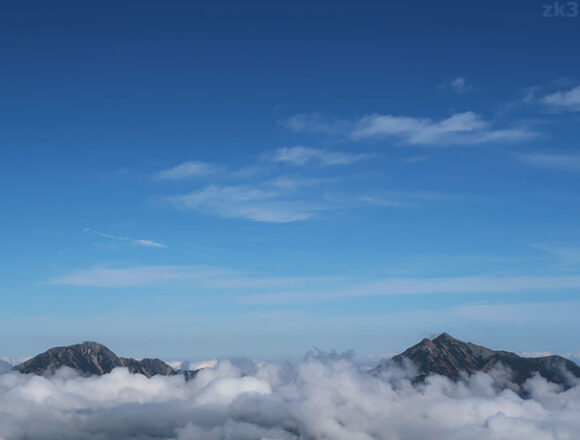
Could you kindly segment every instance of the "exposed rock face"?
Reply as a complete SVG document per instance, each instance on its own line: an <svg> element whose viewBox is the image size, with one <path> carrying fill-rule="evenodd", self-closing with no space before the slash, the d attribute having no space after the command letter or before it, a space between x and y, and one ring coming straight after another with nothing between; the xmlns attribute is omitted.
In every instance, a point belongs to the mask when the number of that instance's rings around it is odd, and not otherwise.
<svg viewBox="0 0 580 440"><path fill-rule="evenodd" d="M40 354L29 360L14 367L14 369L22 373L31 373L39 375L53 374L59 368L65 366L73 369L83 375L87 376L108 374L116 367L126 367L131 373L140 374L150 377L157 375L162 375L166 376L182 374L188 379L194 377L197 371L189 371L183 372L175 369L159 359L146 359L138 360L130 358L119 357L105 346L95 342L83 342L85 343L62 347L54 347L45 352Z"/></svg>
<svg viewBox="0 0 580 440"><path fill-rule="evenodd" d="M137 360L130 358L120 358L122 366L127 367L130 372L144 375L148 377L151 377L155 375L173 375L178 374L178 371L159 359L152 359L146 358L141 360Z"/></svg>
<svg viewBox="0 0 580 440"><path fill-rule="evenodd" d="M417 368L418 372L417 381L424 380L429 374L437 374L445 376L453 380L459 379L462 373L472 374L478 371L489 372L493 367L501 365L510 368L513 374L512 381L520 385L537 373L549 381L568 387L574 379L580 377L580 367L573 362L560 356L550 356L535 358L524 358L514 353L503 351L496 351L468 342L458 340L445 333L432 340L424 339L419 343L388 361L401 366L406 360L411 361ZM387 364L380 364L375 371L380 371Z"/></svg>

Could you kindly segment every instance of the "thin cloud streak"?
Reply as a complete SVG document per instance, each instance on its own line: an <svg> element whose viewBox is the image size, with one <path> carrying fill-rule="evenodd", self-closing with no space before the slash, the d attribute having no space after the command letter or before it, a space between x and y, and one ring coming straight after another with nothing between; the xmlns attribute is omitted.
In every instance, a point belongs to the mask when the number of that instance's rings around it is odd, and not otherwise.
<svg viewBox="0 0 580 440"><path fill-rule="evenodd" d="M105 233L88 228L84 228L83 232L90 233L101 237L110 239L118 241L126 242L132 245L137 246L156 248L167 248L168 246L158 241L151 240L145 239L136 239Z"/></svg>
<svg viewBox="0 0 580 440"><path fill-rule="evenodd" d="M526 164L542 168L566 171L580 171L580 155L574 154L559 154L537 153L532 154L527 154L519 156L520 161Z"/></svg>
<svg viewBox="0 0 580 440"><path fill-rule="evenodd" d="M204 284L209 280L213 280L222 277L231 276L238 273L227 269L207 266L181 266L162 265L158 266L138 266L119 268L102 267L98 266L80 270L49 280L45 284L54 285L116 288L125 287L141 287L167 285L177 282L186 283L196 282Z"/></svg>
<svg viewBox="0 0 580 440"><path fill-rule="evenodd" d="M167 200L179 206L227 218L242 218L259 222L284 223L306 220L313 218L317 212L323 210L324 206L305 202L297 198L289 198L282 191L273 189L263 189L248 185L240 186L227 186L211 185L202 189L194 191L188 194L168 197Z"/></svg>
<svg viewBox="0 0 580 440"><path fill-rule="evenodd" d="M162 196L162 200L177 208L197 211L204 214L221 217L271 223L285 223L305 221L346 210L393 207L402 208L415 207L418 202L435 201L432 197L417 197L418 191L377 191L376 185L371 182L368 188L354 190L345 184L349 176L339 178L331 172L323 175L320 171L313 178L312 171L314 166L322 169L340 166L344 167L377 156L369 153L352 153L300 146L281 148L258 156L254 162L235 170L225 164L215 165L199 162L186 162L168 170L163 170L156 174L158 179L184 179L190 177L209 177L203 186L197 186L190 192ZM134 244L154 246L153 241L139 240ZM221 172L229 169L229 173Z"/></svg>
<svg viewBox="0 0 580 440"><path fill-rule="evenodd" d="M411 278L393 278L375 282L353 285L344 289L304 292L286 292L250 295L243 298L242 302L252 304L306 302L322 302L348 298L382 296L432 294L457 294L461 295L474 294L503 294L552 289L571 289L580 288L580 274L571 276L508 276L504 277L484 276L415 279Z"/></svg>
<svg viewBox="0 0 580 440"><path fill-rule="evenodd" d="M468 145L506 141L516 141L528 139L535 134L525 128L496 129L474 112L455 113L448 118L437 121L425 118L417 118L404 116L382 115L370 115L362 118L358 123L357 129L350 135L356 140L372 138L393 137L399 138L402 142L412 145L436 145L447 144L451 145L464 144Z"/></svg>
<svg viewBox="0 0 580 440"><path fill-rule="evenodd" d="M391 278L370 282L359 281L355 282L353 277L321 276L265 276L222 267L204 266L176 266L166 265L164 266L136 266L115 268L97 266L75 271L49 280L44 284L57 285L118 288L125 287L169 286L181 288L199 287L237 291L244 296L238 297L238 301L249 304L325 302L351 298L379 296L455 294L459 295L482 294L507 294L551 289L555 290L576 289L580 288L580 275L557 276L553 275L491 276L442 277L422 278ZM245 289L278 289L280 288L299 288L293 291L246 294ZM347 287L338 287L347 283Z"/></svg>
<svg viewBox="0 0 580 440"><path fill-rule="evenodd" d="M44 283L50 285L115 288L132 287L171 286L186 288L191 286L217 289L260 289L294 287L340 280L342 278L336 276L284 277L260 276L256 274L221 267L198 265L161 265L153 266L108 267L97 266L79 270L52 279Z"/></svg>
<svg viewBox="0 0 580 440"><path fill-rule="evenodd" d="M198 161L187 161L168 169L160 171L155 174L155 178L159 180L174 180L191 178L202 177L217 173L222 169L215 165Z"/></svg>
<svg viewBox="0 0 580 440"><path fill-rule="evenodd" d="M239 218L258 222L285 223L310 220L327 213L337 212L343 209L384 208L410 208L422 203L456 199L453 195L430 192L405 191L362 194L328 190L308 191L311 187L330 183L330 179L306 178L280 176L279 178L259 184L245 184L237 186L210 185L187 194L166 197L167 201L182 209L191 209L204 213L226 218Z"/></svg>
<svg viewBox="0 0 580 440"><path fill-rule="evenodd" d="M315 163L321 166L325 166L348 165L356 162L374 157L372 154L354 154L332 151L300 146L283 147L265 157L273 162L291 164L289 165L302 166L311 163Z"/></svg>
<svg viewBox="0 0 580 440"><path fill-rule="evenodd" d="M537 136L537 133L524 126L501 128L495 127L493 123L485 120L479 115L470 111L455 114L440 120L399 115L369 114L357 120L348 121L337 119L323 119L317 114L304 114L296 115L286 120L283 125L297 132L317 132L342 136L356 141L377 139L392 138L399 140L402 144L415 145L472 145L502 142L517 142L527 140Z"/></svg>

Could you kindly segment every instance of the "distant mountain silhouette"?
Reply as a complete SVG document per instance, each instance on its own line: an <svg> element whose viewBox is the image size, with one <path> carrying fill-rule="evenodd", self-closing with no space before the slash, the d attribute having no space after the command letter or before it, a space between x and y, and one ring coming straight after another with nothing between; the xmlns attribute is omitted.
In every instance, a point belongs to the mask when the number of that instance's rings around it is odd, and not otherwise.
<svg viewBox="0 0 580 440"><path fill-rule="evenodd" d="M567 388L571 386L575 378L580 378L580 367L573 362L560 356L549 356L533 358L525 358L511 352L494 350L468 342L464 342L454 338L447 333L443 333L432 340L425 339L377 367L374 371L380 371L388 366L393 364L401 366L407 361L413 362L419 374L414 380L421 381L431 374L437 374L445 376L453 380L458 380L462 373L472 374L478 371L488 372L495 367L501 365L510 369L513 373L512 382L521 385L528 379L537 373L549 381L563 386Z"/></svg>
<svg viewBox="0 0 580 440"><path fill-rule="evenodd" d="M109 373L116 367L126 367L131 373L140 374L150 377L157 375L169 376L181 374L190 379L195 376L197 371L186 371L176 370L169 365L159 359L146 359L138 360L130 358L119 357L105 346L96 342L84 342L80 344L52 348L38 355L27 361L15 366L14 370L24 373L32 373L38 375L46 375L53 374L58 369L65 366L73 369L84 376L101 375Z"/></svg>

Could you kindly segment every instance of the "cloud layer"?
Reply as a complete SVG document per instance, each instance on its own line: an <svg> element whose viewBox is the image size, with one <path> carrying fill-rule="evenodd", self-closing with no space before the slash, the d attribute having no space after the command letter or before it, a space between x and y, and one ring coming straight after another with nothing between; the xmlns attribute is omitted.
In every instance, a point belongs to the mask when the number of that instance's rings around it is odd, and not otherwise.
<svg viewBox="0 0 580 440"><path fill-rule="evenodd" d="M460 383L452 383L445 378L434 375L425 385L414 388L405 377L410 373L390 368L378 377L358 368L348 356L316 353L297 363L261 363L224 361L204 370L192 381L185 383L182 377L155 377L150 379L118 369L102 377L81 378L64 369L52 379L13 373L0 375L0 439L7 440L31 439L142 440L162 439L167 440L300 440L413 440L427 438L434 440L562 440L579 438L580 433L580 390L576 387L564 392L537 376L523 385L532 398L524 401L511 389L500 391L498 384L510 376L508 371L498 370L487 374L479 373Z"/></svg>

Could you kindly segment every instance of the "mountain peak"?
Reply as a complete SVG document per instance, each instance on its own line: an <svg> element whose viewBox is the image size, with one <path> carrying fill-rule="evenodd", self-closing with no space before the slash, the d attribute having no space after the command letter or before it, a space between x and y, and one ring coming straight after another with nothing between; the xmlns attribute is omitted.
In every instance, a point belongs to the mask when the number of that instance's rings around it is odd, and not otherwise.
<svg viewBox="0 0 580 440"><path fill-rule="evenodd" d="M479 371L487 372L500 365L509 368L513 375L513 382L520 385L535 374L539 375L552 382L568 387L570 383L570 376L580 377L580 367L570 360L557 356L550 356L539 358L523 358L514 353L503 351L495 351L485 347L456 339L444 332L432 340L425 339L398 355L394 356L390 362L401 365L410 360L416 367L418 374L415 381L421 381L431 374L437 374L445 376L453 380L459 380L462 374L472 374ZM381 370L385 364L377 366L377 370Z"/></svg>
<svg viewBox="0 0 580 440"><path fill-rule="evenodd" d="M68 346L54 347L13 368L22 373L31 373L39 375L52 374L61 367L69 367L81 374L87 376L108 374L116 367L125 367L132 373L142 374L148 377L156 375L173 375L182 374L188 379L195 376L196 371L178 371L159 359L144 359L140 360L119 357L112 351L104 345L93 341L86 341L82 343Z"/></svg>
<svg viewBox="0 0 580 440"><path fill-rule="evenodd" d="M84 341L80 344L76 344L82 347L85 347L95 349L104 349L102 348L108 349L106 346L102 344L95 341Z"/></svg>
<svg viewBox="0 0 580 440"><path fill-rule="evenodd" d="M440 335L433 339L433 342L458 342L458 340L454 338L449 334L446 332L444 332L440 334Z"/></svg>

